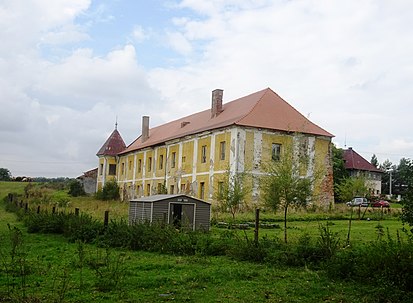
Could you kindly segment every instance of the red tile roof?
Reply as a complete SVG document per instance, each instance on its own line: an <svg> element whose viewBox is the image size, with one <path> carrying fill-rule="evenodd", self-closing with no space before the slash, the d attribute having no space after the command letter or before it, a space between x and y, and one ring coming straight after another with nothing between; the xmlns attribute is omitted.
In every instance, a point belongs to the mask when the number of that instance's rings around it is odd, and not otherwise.
<svg viewBox="0 0 413 303"><path fill-rule="evenodd" d="M162 143L166 141L197 133L204 131L235 125L252 127L283 131L304 133L329 137L333 137L333 135L310 121L269 88L257 92L230 102L223 104L223 110L218 116L211 118L211 109L205 110L162 125L153 128L149 130L149 138L143 143L140 136L133 142L121 154Z"/></svg>
<svg viewBox="0 0 413 303"><path fill-rule="evenodd" d="M343 151L343 158L345 162L345 169L356 170L375 172L382 172L381 170L377 168L361 156L351 148L344 150Z"/></svg>
<svg viewBox="0 0 413 303"><path fill-rule="evenodd" d="M97 154L97 156L103 156L101 155L110 156L115 156L126 148L126 145L120 134L117 129L115 129L100 149Z"/></svg>

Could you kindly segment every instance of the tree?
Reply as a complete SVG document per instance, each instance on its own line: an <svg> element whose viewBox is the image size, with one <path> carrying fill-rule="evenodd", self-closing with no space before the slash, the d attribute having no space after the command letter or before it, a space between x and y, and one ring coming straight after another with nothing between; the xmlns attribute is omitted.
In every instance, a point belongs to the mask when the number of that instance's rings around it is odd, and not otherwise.
<svg viewBox="0 0 413 303"><path fill-rule="evenodd" d="M410 230L413 234L413 160L402 158L397 170L401 180L402 180L401 184L403 184L403 197L401 202L403 206L401 219L402 218L402 223L406 223L410 225Z"/></svg>
<svg viewBox="0 0 413 303"><path fill-rule="evenodd" d="M9 170L5 168L0 168L0 181L10 181L11 179L11 174Z"/></svg>
<svg viewBox="0 0 413 303"><path fill-rule="evenodd" d="M389 159L386 159L380 166L379 168L383 171L382 180L382 186L381 190L382 194L390 194L390 190L389 192L390 186L390 174L393 174L394 171L396 171L396 165L393 165L392 162L391 163Z"/></svg>
<svg viewBox="0 0 413 303"><path fill-rule="evenodd" d="M244 184L245 173L238 173L232 174L228 168L222 181L218 183L218 189L214 192L216 192L216 199L220 204L221 208L226 211L229 210L232 215L233 219L235 219L235 215L240 209L248 192L248 190Z"/></svg>
<svg viewBox="0 0 413 303"><path fill-rule="evenodd" d="M370 163L377 168L379 167L379 163L377 158L375 154L373 154L371 159Z"/></svg>
<svg viewBox="0 0 413 303"><path fill-rule="evenodd" d="M350 177L343 179L341 183L336 185L336 191L340 200L345 202L348 201L357 196L362 197L366 196L369 192L366 182L365 178L361 176L357 177Z"/></svg>
<svg viewBox="0 0 413 303"><path fill-rule="evenodd" d="M336 185L337 189L336 190L341 201L349 201L355 197L360 196L364 197L369 191L366 182L365 178L361 176L356 177L351 177L344 179L341 183ZM351 207L351 213L349 221L348 230L347 241L347 245L350 245L351 226L353 215L353 207Z"/></svg>
<svg viewBox="0 0 413 303"><path fill-rule="evenodd" d="M74 179L70 181L69 186L69 190L68 194L74 197L86 195L86 194L83 187L82 183L75 179Z"/></svg>
<svg viewBox="0 0 413 303"><path fill-rule="evenodd" d="M312 195L312 186L313 180L306 177L300 176L299 163L301 161L294 161L293 153L286 150L282 155L278 161L272 161L267 168L267 175L262 178L262 190L264 203L274 211L277 211L280 207L284 213L284 240L287 244L287 219L288 209L291 207L305 207Z"/></svg>
<svg viewBox="0 0 413 303"><path fill-rule="evenodd" d="M335 147L335 145L332 145L333 167L333 175L334 189L334 193L335 199L336 199L340 200L339 195L336 189L339 184L345 179L349 177L348 171L346 170L343 155L343 150L340 148Z"/></svg>
<svg viewBox="0 0 413 303"><path fill-rule="evenodd" d="M404 196L405 194L408 189L409 185L413 184L412 183L413 173L413 161L409 159L405 158L401 158L399 164L393 171L392 190L393 188L392 193L395 194Z"/></svg>

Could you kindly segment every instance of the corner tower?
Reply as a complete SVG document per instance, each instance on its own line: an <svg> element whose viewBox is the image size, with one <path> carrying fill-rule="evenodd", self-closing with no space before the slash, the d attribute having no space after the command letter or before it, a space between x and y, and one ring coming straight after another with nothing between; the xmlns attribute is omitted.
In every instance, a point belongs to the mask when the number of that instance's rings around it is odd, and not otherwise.
<svg viewBox="0 0 413 303"><path fill-rule="evenodd" d="M126 144L117 129L117 121L114 130L102 146L97 153L99 160L98 170L97 185L97 190L102 189L106 181L116 179L117 174L118 154L119 153L126 149Z"/></svg>

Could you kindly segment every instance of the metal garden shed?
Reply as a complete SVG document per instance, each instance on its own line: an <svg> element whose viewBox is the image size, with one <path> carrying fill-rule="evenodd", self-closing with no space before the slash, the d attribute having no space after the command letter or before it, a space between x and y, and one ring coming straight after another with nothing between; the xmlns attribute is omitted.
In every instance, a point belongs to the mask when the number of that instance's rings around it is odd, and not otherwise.
<svg viewBox="0 0 413 303"><path fill-rule="evenodd" d="M177 227L188 227L194 230L209 230L210 226L210 210L211 204L196 198L180 194L173 195L154 195L131 200L129 206L129 224L145 222L162 222L175 225Z"/></svg>

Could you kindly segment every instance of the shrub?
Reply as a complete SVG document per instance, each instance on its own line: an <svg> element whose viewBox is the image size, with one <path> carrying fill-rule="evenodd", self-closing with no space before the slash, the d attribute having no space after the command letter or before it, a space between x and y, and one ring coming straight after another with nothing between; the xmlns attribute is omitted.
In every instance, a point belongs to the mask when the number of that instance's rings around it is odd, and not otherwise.
<svg viewBox="0 0 413 303"><path fill-rule="evenodd" d="M72 213L68 213L68 214L61 212L53 214L45 212L38 213L28 213L24 218L24 222L28 229L28 232L33 233L49 233L62 234L71 241L81 240L81 241L90 243L94 241L103 230L103 224L92 218L91 216L84 214L77 216Z"/></svg>
<svg viewBox="0 0 413 303"><path fill-rule="evenodd" d="M388 239L378 241L356 247L343 249L337 252L326 264L326 270L329 276L345 279L349 279L373 285L378 285L389 292L393 292L398 289L402 291L413 291L413 248L411 240L405 242L399 237L396 241L388 237Z"/></svg>
<svg viewBox="0 0 413 303"><path fill-rule="evenodd" d="M100 200L117 200L120 198L119 187L116 181L112 180L114 181L110 181L106 182L102 190L99 190L96 194L96 198Z"/></svg>
<svg viewBox="0 0 413 303"><path fill-rule="evenodd" d="M75 179L73 180L71 180L69 184L69 190L68 194L74 197L86 195L86 194L83 187L82 183Z"/></svg>

